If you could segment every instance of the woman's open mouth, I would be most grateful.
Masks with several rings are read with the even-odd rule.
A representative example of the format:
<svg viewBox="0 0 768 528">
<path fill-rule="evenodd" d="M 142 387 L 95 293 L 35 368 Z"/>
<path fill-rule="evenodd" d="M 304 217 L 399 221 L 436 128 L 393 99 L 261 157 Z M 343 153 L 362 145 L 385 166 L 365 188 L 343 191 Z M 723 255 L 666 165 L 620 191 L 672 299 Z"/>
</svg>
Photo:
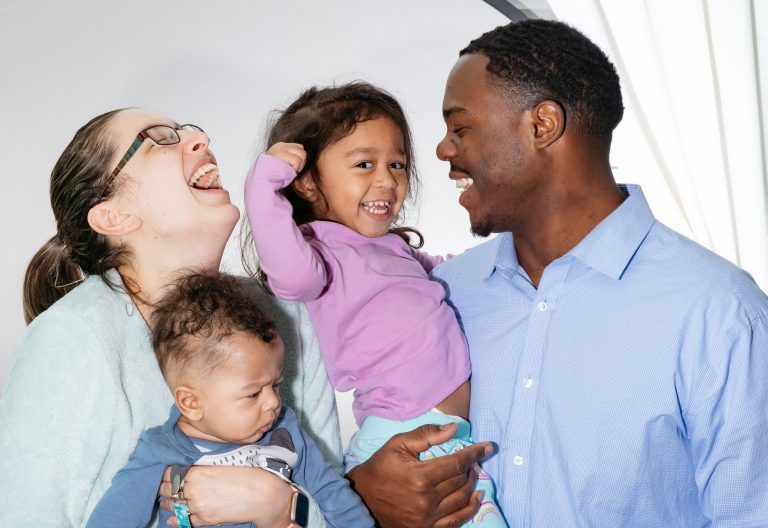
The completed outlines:
<svg viewBox="0 0 768 528">
<path fill-rule="evenodd" d="M 207 190 L 208 189 L 220 189 L 221 185 L 219 179 L 219 173 L 217 165 L 213 163 L 206 163 L 196 170 L 189 182 L 190 187 L 197 189 Z"/>
</svg>

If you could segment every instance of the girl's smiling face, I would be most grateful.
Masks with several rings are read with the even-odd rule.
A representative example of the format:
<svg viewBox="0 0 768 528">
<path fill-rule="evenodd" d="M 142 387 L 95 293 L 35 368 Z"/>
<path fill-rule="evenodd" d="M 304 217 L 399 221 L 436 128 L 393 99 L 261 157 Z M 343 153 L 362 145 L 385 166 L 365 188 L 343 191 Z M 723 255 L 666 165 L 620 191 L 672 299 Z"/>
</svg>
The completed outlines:
<svg viewBox="0 0 768 528">
<path fill-rule="evenodd" d="M 324 149 L 318 157 L 319 187 L 321 194 L 315 204 L 315 210 L 318 217 L 336 221 L 367 237 L 379 237 L 387 234 L 393 222 L 401 210 L 408 186 L 407 164 L 402 133 L 395 123 L 387 117 L 378 117 L 357 123 L 352 133 Z"/>
</svg>

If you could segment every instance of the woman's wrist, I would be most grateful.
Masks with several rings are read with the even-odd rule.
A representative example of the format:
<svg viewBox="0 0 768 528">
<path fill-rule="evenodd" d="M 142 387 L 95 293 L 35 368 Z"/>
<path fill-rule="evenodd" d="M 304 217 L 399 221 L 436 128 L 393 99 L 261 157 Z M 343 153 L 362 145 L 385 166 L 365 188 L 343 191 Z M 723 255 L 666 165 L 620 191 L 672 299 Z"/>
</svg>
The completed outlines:
<svg viewBox="0 0 768 528">
<path fill-rule="evenodd" d="M 267 512 L 259 511 L 260 522 L 255 523 L 261 528 L 287 528 L 291 522 L 292 502 L 294 492 L 292 487 L 288 483 L 278 480 L 279 484 L 272 486 L 269 494 L 271 495 L 269 503 L 275 506 L 271 512 L 274 516 L 270 519 L 265 519 L 264 516 Z"/>
</svg>

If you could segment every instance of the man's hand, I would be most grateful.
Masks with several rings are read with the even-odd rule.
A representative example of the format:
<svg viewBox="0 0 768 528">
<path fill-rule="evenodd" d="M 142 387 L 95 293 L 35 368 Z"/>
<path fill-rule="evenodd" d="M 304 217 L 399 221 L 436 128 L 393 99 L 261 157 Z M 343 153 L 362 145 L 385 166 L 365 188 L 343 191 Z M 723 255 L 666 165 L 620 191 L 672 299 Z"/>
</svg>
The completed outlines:
<svg viewBox="0 0 768 528">
<path fill-rule="evenodd" d="M 424 425 L 410 432 L 395 435 L 367 461 L 354 468 L 348 475 L 354 490 L 360 495 L 381 528 L 410 528 L 425 527 L 445 528 L 461 526 L 470 520 L 479 509 L 482 492 L 475 492 L 477 462 L 494 452 L 490 443 L 477 443 L 453 454 L 424 461 L 418 460 L 418 454 L 432 446 L 450 440 L 456 432 L 456 426 L 451 424 L 446 426 Z"/>
</svg>

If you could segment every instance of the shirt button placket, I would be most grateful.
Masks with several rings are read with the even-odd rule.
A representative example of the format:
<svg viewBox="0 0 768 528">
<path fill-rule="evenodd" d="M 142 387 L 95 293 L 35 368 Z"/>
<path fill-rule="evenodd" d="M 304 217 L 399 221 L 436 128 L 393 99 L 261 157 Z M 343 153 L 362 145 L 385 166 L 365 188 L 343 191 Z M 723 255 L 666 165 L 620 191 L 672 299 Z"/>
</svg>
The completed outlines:
<svg viewBox="0 0 768 528">
<path fill-rule="evenodd" d="M 507 451 L 510 455 L 505 472 L 510 493 L 521 498 L 525 504 L 530 497 L 530 473 L 536 469 L 530 467 L 531 451 L 538 393 L 541 388 L 539 377 L 542 358 L 545 351 L 548 331 L 556 300 L 566 278 L 570 262 L 561 262 L 548 267 L 545 271 L 531 301 L 527 331 L 518 371 L 520 376 L 515 384 L 514 401 L 507 431 Z M 510 524 L 516 526 L 528 526 L 528 508 L 525 507 L 508 515 Z"/>
</svg>

